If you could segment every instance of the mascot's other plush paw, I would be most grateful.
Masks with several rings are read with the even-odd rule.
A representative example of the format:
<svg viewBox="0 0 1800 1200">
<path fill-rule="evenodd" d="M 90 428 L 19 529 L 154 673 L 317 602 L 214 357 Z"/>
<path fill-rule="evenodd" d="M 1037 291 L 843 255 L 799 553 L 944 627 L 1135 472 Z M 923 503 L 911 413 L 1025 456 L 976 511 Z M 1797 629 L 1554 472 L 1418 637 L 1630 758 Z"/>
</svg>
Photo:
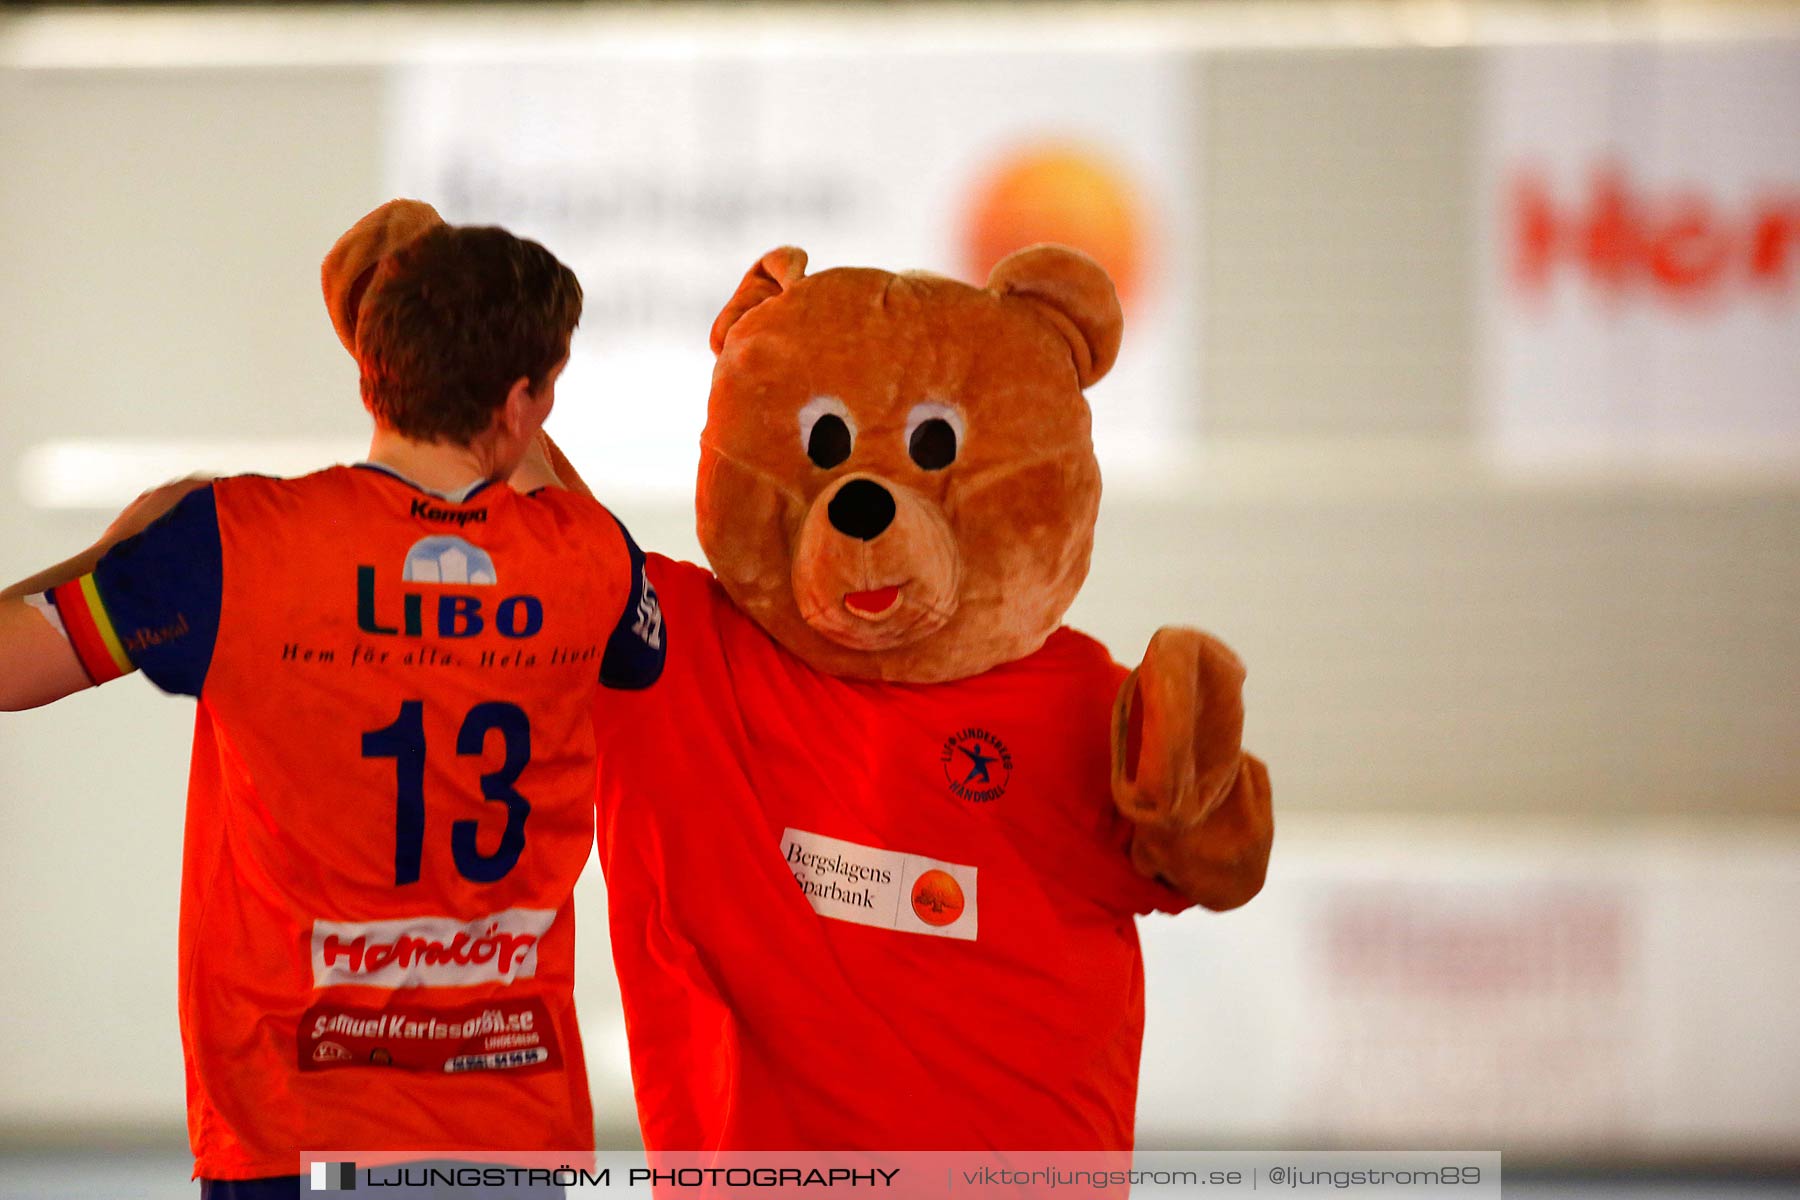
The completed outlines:
<svg viewBox="0 0 1800 1200">
<path fill-rule="evenodd" d="M 559 485 L 568 490 L 593 499 L 593 493 L 556 442 L 545 432 L 540 431 L 533 454 L 542 456 Z"/>
<path fill-rule="evenodd" d="M 1263 763 L 1242 751 L 1244 668 L 1234 654 L 1218 640 L 1192 629 L 1164 628 L 1153 637 L 1141 665 L 1126 680 L 1115 703 L 1113 738 L 1113 794 L 1120 811 L 1137 825 L 1132 848 L 1134 863 L 1143 874 L 1159 877 L 1208 908 L 1221 909 L 1243 904 L 1261 888 L 1272 837 L 1268 776 Z"/>
<path fill-rule="evenodd" d="M 342 344 L 352 357 L 356 357 L 356 331 L 364 300 L 381 260 L 444 222 L 434 208 L 421 201 L 396 198 L 378 207 L 363 217 L 337 240 L 321 264 L 321 284 L 328 312 Z"/>
<path fill-rule="evenodd" d="M 1191 628 L 1164 627 L 1153 636 L 1140 666 L 1127 678 L 1114 705 L 1113 791 L 1122 812 L 1134 822 L 1183 827 L 1202 821 L 1238 771 L 1244 717 L 1242 692 L 1245 670 L 1234 654 L 1218 640 Z"/>
</svg>

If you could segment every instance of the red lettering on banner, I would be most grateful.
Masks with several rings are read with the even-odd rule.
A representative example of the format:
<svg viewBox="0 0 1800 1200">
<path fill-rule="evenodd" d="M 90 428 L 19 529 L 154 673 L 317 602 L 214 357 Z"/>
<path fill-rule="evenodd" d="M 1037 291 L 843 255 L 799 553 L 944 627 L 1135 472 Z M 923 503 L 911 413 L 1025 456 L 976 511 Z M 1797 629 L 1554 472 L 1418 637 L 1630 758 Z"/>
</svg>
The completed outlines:
<svg viewBox="0 0 1800 1200">
<path fill-rule="evenodd" d="M 1571 269 L 1611 298 L 1642 291 L 1675 301 L 1714 301 L 1738 284 L 1762 291 L 1790 291 L 1794 282 L 1795 243 L 1800 241 L 1800 190 L 1765 194 L 1745 211 L 1730 211 L 1692 189 L 1656 196 L 1635 185 L 1621 165 L 1607 162 L 1589 176 L 1585 196 L 1566 204 L 1554 191 L 1542 170 L 1525 166 L 1514 173 L 1508 197 L 1512 279 L 1517 290 L 1533 296 L 1545 293 L 1558 269 Z"/>
<path fill-rule="evenodd" d="M 1790 280 L 1791 251 L 1800 239 L 1800 201 L 1783 205 L 1773 205 L 1759 220 L 1754 234 L 1751 255 L 1752 276 L 1764 283 L 1785 284 Z"/>
</svg>

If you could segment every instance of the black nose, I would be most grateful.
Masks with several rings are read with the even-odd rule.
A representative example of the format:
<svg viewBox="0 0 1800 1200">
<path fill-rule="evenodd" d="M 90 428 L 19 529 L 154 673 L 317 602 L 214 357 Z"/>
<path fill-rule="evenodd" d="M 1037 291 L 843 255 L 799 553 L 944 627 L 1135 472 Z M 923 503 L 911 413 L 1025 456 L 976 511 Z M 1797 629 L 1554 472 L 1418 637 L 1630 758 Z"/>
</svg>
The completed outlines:
<svg viewBox="0 0 1800 1200">
<path fill-rule="evenodd" d="M 894 499 L 887 489 L 872 481 L 858 479 L 846 483 L 828 504 L 828 515 L 832 526 L 842 533 L 866 541 L 876 538 L 891 524 L 896 512 Z"/>
</svg>

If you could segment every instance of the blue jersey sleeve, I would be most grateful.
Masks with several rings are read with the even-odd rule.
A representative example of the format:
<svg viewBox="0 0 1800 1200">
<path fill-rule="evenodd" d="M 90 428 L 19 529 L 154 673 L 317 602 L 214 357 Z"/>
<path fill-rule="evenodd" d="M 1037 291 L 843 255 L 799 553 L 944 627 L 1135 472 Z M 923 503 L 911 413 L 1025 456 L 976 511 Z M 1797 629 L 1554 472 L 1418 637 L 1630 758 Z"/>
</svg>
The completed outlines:
<svg viewBox="0 0 1800 1200">
<path fill-rule="evenodd" d="M 634 690 L 648 687 L 660 677 L 665 659 L 666 637 L 662 612 L 656 593 L 648 579 L 645 556 L 623 525 L 619 522 L 619 530 L 629 554 L 632 585 L 621 615 L 607 642 L 600 671 L 601 684 L 611 689 Z"/>
<path fill-rule="evenodd" d="M 199 697 L 203 687 L 218 637 L 223 581 L 222 551 L 214 489 L 209 486 L 191 492 L 141 533 L 114 546 L 100 561 L 93 572 L 94 586 L 126 657 L 158 687 L 167 692 Z"/>
</svg>

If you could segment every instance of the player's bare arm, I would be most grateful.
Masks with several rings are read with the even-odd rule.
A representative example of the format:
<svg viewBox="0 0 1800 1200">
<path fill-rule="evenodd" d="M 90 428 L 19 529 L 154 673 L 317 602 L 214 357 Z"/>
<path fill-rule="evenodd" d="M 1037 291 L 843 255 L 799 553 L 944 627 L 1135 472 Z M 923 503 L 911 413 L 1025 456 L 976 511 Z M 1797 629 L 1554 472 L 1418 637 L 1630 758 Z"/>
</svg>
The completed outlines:
<svg viewBox="0 0 1800 1200">
<path fill-rule="evenodd" d="M 93 685 L 70 642 L 58 627 L 53 608 L 36 596 L 90 573 L 111 547 L 143 530 L 186 495 L 209 481 L 194 475 L 144 492 L 113 521 L 99 539 L 84 551 L 0 591 L 0 711 L 21 711 L 47 704 Z"/>
</svg>

